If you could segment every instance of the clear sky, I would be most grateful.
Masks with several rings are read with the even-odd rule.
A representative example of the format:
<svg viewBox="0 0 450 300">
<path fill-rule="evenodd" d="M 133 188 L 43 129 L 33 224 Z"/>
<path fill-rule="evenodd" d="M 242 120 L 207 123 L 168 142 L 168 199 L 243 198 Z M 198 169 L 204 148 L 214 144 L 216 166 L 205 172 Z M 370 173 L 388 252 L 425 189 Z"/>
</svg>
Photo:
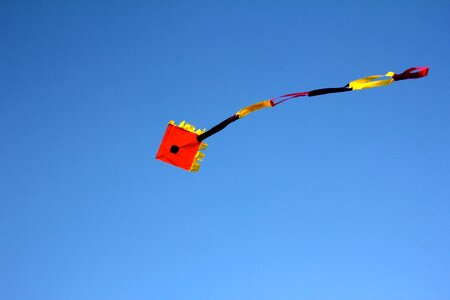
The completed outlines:
<svg viewBox="0 0 450 300">
<path fill-rule="evenodd" d="M 22 1 L 3 0 L 0 7 L 0 298 L 11 300 L 101 299 L 216 300 L 241 299 L 355 299 L 411 300 L 450 299 L 450 87 L 449 83 L 450 7 L 449 1 Z M 354 79 L 424 65 L 431 66 L 428 78 L 397 82 L 389 87 L 293 100 L 275 108 L 254 113 L 207 140 L 209 147 L 199 173 L 190 173 L 154 159 L 168 120 L 185 121 L 207 129 L 249 104 L 286 93 L 341 86 Z"/>
</svg>

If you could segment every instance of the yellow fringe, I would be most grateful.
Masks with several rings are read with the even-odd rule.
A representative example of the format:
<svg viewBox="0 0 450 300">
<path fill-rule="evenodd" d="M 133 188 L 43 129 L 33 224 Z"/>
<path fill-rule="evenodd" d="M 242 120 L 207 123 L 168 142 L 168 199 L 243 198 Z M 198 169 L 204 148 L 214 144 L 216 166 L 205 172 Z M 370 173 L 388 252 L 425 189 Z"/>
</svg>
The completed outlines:
<svg viewBox="0 0 450 300">
<path fill-rule="evenodd" d="M 194 161 L 190 169 L 191 172 L 197 172 L 200 168 L 200 163 L 202 162 L 205 155 L 205 154 L 201 152 L 197 152 L 196 157 L 195 155 Z"/>
<path fill-rule="evenodd" d="M 193 163 L 193 164 L 190 170 L 192 172 L 198 172 L 200 168 L 200 165 L 197 163 Z"/>
<path fill-rule="evenodd" d="M 177 126 L 180 128 L 184 129 L 188 131 L 196 134 L 199 135 L 205 132 L 206 131 L 205 127 L 204 129 L 197 129 L 197 131 L 194 125 L 187 123 L 184 121 L 183 121 Z M 169 124 L 174 125 L 176 126 L 174 121 L 170 121 Z"/>
</svg>

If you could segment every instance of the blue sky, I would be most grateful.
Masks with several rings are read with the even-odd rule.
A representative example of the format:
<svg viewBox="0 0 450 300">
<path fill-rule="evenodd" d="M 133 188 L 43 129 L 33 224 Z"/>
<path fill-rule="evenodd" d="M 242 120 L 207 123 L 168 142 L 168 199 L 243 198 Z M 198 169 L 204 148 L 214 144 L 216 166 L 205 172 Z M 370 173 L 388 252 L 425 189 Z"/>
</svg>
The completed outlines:
<svg viewBox="0 0 450 300">
<path fill-rule="evenodd" d="M 450 256 L 449 95 L 450 5 L 445 1 L 25 1 L 1 1 L 0 6 L 0 137 L 0 294 L 2 299 L 217 299 L 409 299 L 450 299 Z M 168 120 L 185 121 L 207 129 L 249 104 L 286 93 L 337 86 L 367 75 L 401 72 L 412 66 L 430 65 L 428 78 L 398 82 L 383 88 L 294 100 L 270 110 L 263 110 L 233 124 L 210 139 L 200 173 L 188 173 L 154 159 Z"/>
</svg>

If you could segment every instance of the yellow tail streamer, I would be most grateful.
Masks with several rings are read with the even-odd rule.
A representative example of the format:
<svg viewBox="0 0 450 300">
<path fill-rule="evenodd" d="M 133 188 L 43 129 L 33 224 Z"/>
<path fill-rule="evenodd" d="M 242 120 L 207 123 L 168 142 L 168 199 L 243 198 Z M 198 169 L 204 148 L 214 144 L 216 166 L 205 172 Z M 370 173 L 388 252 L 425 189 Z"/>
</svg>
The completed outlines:
<svg viewBox="0 0 450 300">
<path fill-rule="evenodd" d="M 266 101 L 259 102 L 252 105 L 246 107 L 237 112 L 236 115 L 240 118 L 241 118 L 255 111 L 268 107 L 272 107 L 272 104 L 270 100 L 264 100 Z"/>
<path fill-rule="evenodd" d="M 349 87 L 350 87 L 354 90 L 360 90 L 370 88 L 385 86 L 390 85 L 395 80 L 392 78 L 394 74 L 393 72 L 389 72 L 385 75 L 376 75 L 370 76 L 355 80 L 349 83 Z M 377 79 L 383 77 L 391 77 L 387 79 L 383 79 L 379 80 L 380 79 Z"/>
</svg>

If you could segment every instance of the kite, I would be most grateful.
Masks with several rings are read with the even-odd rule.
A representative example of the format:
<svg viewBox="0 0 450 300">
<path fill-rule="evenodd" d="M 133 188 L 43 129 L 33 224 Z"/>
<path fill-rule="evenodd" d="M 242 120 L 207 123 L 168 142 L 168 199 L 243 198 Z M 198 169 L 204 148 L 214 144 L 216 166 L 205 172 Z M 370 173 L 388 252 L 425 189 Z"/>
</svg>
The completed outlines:
<svg viewBox="0 0 450 300">
<path fill-rule="evenodd" d="M 399 74 L 389 72 L 384 75 L 374 75 L 355 80 L 342 87 L 332 88 L 324 88 L 303 92 L 291 93 L 259 102 L 246 107 L 240 110 L 235 114 L 208 130 L 196 130 L 194 126 L 183 121 L 177 126 L 174 121 L 170 121 L 167 127 L 159 149 L 156 155 L 156 159 L 173 165 L 192 172 L 197 172 L 204 157 L 204 152 L 199 152 L 206 149 L 208 145 L 204 141 L 204 140 L 220 131 L 233 122 L 242 118 L 255 111 L 265 108 L 274 107 L 288 100 L 300 97 L 306 96 L 310 97 L 333 93 L 347 92 L 390 85 L 395 81 L 421 78 L 427 76 L 429 67 L 413 67 Z"/>
</svg>

